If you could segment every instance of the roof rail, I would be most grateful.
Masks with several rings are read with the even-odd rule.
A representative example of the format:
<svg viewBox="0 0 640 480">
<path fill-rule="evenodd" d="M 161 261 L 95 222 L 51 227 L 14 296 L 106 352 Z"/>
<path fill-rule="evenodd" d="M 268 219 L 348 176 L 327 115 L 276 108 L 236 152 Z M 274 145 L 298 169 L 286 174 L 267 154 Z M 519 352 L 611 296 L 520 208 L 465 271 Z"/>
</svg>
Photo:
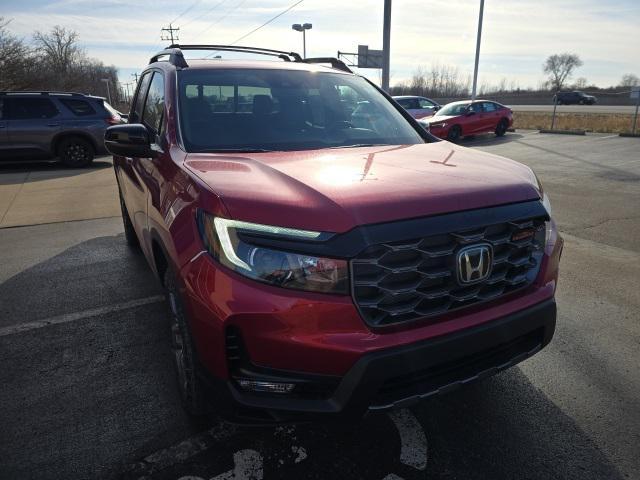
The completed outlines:
<svg viewBox="0 0 640 480">
<path fill-rule="evenodd" d="M 242 46 L 222 45 L 188 44 L 190 45 L 173 44 L 151 57 L 149 64 L 159 61 L 160 57 L 168 55 L 170 63 L 178 68 L 187 68 L 188 64 L 184 58 L 182 51 L 187 50 L 210 50 L 215 52 L 220 51 L 228 51 L 271 56 L 277 57 L 288 62 L 292 61 L 311 64 L 318 63 L 323 63 L 330 64 L 332 68 L 351 73 L 353 73 L 344 62 L 336 58 L 330 57 L 323 57 L 304 59 L 296 52 L 289 52 L 278 50 L 255 47 Z"/>
<path fill-rule="evenodd" d="M 87 96 L 81 93 L 75 92 L 49 91 L 0 91 L 0 95 L 19 95 L 23 94 L 42 95 L 60 95 L 81 96 Z"/>
<path fill-rule="evenodd" d="M 305 63 L 312 64 L 324 64 L 322 63 L 330 64 L 332 68 L 336 69 L 350 73 L 354 72 L 342 61 L 334 57 L 315 57 L 313 58 L 306 58 L 300 61 Z"/>
</svg>

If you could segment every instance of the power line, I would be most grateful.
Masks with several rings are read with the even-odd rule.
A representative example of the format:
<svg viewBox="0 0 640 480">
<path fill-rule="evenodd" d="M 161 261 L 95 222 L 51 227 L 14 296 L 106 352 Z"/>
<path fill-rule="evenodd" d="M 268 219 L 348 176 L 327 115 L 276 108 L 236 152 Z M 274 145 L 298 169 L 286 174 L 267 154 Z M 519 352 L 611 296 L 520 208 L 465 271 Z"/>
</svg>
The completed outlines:
<svg viewBox="0 0 640 480">
<path fill-rule="evenodd" d="M 233 45 L 242 40 L 246 38 L 262 28 L 288 12 L 304 1 L 305 0 L 299 0 L 277 15 L 273 17 L 258 27 L 254 29 L 246 34 L 240 37 L 229 45 Z"/>
<path fill-rule="evenodd" d="M 221 1 L 217 3 L 212 7 L 208 9 L 199 15 L 193 18 L 187 22 L 182 25 L 183 28 L 200 19 L 204 17 L 221 6 L 229 0 L 221 0 Z"/>
<path fill-rule="evenodd" d="M 227 11 L 224 15 L 214 22 L 208 26 L 197 35 L 198 37 L 202 36 L 205 32 L 209 31 L 212 27 L 219 23 L 223 20 L 227 18 L 232 12 L 236 10 L 246 2 L 246 0 L 242 0 L 239 2 L 233 7 Z"/>
<path fill-rule="evenodd" d="M 197 0 L 188 7 L 180 14 L 169 23 L 174 23 L 183 16 L 190 11 L 197 5 L 203 1 L 201 0 Z"/>
<path fill-rule="evenodd" d="M 275 20 L 288 12 L 304 1 L 305 0 L 299 0 L 291 5 L 286 9 L 268 20 L 259 26 L 247 33 L 238 38 L 228 45 L 234 45 L 238 42 L 244 39 L 266 26 L 271 23 Z M 217 52 L 213 52 L 208 55 L 204 58 L 208 58 Z"/>
</svg>

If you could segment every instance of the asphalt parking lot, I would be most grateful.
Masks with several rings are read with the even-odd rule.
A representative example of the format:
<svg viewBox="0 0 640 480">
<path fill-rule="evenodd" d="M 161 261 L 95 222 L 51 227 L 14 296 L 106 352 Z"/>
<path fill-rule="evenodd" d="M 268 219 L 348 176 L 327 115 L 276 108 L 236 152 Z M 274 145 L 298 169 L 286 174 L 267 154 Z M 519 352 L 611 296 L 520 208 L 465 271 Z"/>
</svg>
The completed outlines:
<svg viewBox="0 0 640 480">
<path fill-rule="evenodd" d="M 252 428 L 229 425 L 213 419 L 194 422 L 182 412 L 174 383 L 162 293 L 142 257 L 125 246 L 110 161 L 103 157 L 90 170 L 67 170 L 52 164 L 0 165 L 0 455 L 0 479 L 146 478 L 165 479 L 406 479 L 640 479 L 640 242 L 640 140 L 609 135 L 565 136 L 516 131 L 500 139 L 489 136 L 463 141 L 462 145 L 513 158 L 534 168 L 551 198 L 554 214 L 565 240 L 558 293 L 559 315 L 556 336 L 546 349 L 525 362 L 490 379 L 424 402 L 415 408 L 369 417 L 354 427 L 311 425 Z"/>
</svg>

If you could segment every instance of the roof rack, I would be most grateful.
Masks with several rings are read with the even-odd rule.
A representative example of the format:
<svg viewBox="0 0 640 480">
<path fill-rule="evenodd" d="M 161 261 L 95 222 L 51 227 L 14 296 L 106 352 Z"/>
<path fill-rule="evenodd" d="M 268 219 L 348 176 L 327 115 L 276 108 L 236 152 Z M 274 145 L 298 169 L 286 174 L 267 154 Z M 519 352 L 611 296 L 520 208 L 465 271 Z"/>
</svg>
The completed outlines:
<svg viewBox="0 0 640 480">
<path fill-rule="evenodd" d="M 77 96 L 83 96 L 81 97 L 87 96 L 81 93 L 75 92 L 50 91 L 0 91 L 0 95 L 19 95 L 23 94 L 38 95 L 45 95 L 43 96 L 52 95 L 62 95 Z"/>
<path fill-rule="evenodd" d="M 304 59 L 297 53 L 263 48 L 242 46 L 193 44 L 185 45 L 173 44 L 151 57 L 149 64 L 159 61 L 159 57 L 169 56 L 169 62 L 178 68 L 187 68 L 188 65 L 182 52 L 184 50 L 197 50 L 228 51 L 272 56 L 277 57 L 287 62 L 291 61 L 296 62 L 313 64 L 318 63 L 328 63 L 333 68 L 346 72 L 353 73 L 341 60 L 331 57 L 323 57 Z"/>
<path fill-rule="evenodd" d="M 336 69 L 350 73 L 354 72 L 342 61 L 334 57 L 314 57 L 312 58 L 306 58 L 301 60 L 302 62 L 310 64 L 330 64 L 332 68 Z"/>
</svg>

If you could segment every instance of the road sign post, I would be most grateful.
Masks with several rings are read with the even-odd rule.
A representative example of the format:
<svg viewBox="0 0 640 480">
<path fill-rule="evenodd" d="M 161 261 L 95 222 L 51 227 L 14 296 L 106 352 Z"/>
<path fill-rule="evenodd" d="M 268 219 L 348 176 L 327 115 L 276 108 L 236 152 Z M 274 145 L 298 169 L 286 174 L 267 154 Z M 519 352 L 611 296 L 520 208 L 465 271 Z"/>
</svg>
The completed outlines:
<svg viewBox="0 0 640 480">
<path fill-rule="evenodd" d="M 635 135 L 636 133 L 637 120 L 639 107 L 640 105 L 640 86 L 636 86 L 632 87 L 630 98 L 635 98 L 636 100 L 635 110 L 632 129 L 632 135 Z"/>
<path fill-rule="evenodd" d="M 557 97 L 559 92 L 556 92 L 556 95 L 554 95 L 554 105 L 552 117 L 551 128 L 549 129 L 553 130 L 555 125 L 556 112 L 557 106 Z"/>
</svg>

